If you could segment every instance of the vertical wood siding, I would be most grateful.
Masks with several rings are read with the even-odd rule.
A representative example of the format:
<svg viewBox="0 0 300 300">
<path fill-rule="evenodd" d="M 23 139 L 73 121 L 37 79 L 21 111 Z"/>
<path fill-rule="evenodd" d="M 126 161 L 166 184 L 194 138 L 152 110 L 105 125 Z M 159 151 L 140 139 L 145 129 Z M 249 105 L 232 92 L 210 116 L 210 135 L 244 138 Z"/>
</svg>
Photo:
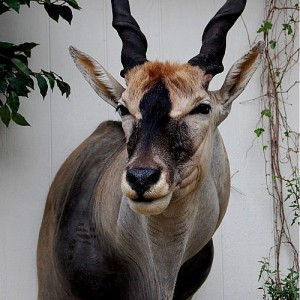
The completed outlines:
<svg viewBox="0 0 300 300">
<path fill-rule="evenodd" d="M 110 1 L 106 0 L 99 1 L 95 0 L 78 1 L 83 10 L 74 12 L 72 27 L 63 21 L 59 22 L 49 21 L 43 9 L 33 3 L 31 9 L 22 7 L 19 15 L 13 12 L 0 16 L 0 39 L 19 43 L 30 41 L 41 44 L 33 52 L 31 65 L 34 70 L 50 69 L 61 75 L 73 87 L 69 101 L 62 97 L 57 89 L 43 100 L 37 92 L 31 93 L 29 99 L 22 100 L 21 111 L 29 121 L 32 127 L 24 128 L 11 124 L 8 129 L 0 123 L 0 300 L 36 300 L 37 288 L 35 257 L 37 239 L 46 196 L 50 184 L 56 172 L 69 153 L 102 121 L 111 118 L 118 119 L 114 110 L 100 100 L 75 67 L 68 53 L 68 45 L 71 44 L 88 53 L 106 66 L 112 74 L 123 82 L 119 75 L 121 69 L 120 56 L 121 43 L 116 33 L 111 26 L 111 14 Z M 244 92 L 234 103 L 231 114 L 221 127 L 231 164 L 232 182 L 232 190 L 230 202 L 226 216 L 214 239 L 215 245 L 215 258 L 210 277 L 194 299 L 211 300 L 246 300 L 261 299 L 257 280 L 260 267 L 258 263 L 262 256 L 267 256 L 272 240 L 272 208 L 265 189 L 264 162 L 260 141 L 256 140 L 253 132 L 259 116 L 260 108 L 258 101 L 245 101 L 258 97 L 260 92 L 259 77 L 259 69 Z M 148 59 L 172 60 L 185 62 L 199 51 L 202 31 L 209 20 L 226 0 L 131 0 L 132 12 L 148 39 L 149 46 Z M 263 18 L 263 0 L 250 0 L 247 5 L 243 17 L 247 30 L 240 18 L 229 33 L 227 50 L 224 62 L 226 71 L 214 79 L 210 88 L 215 89 L 220 87 L 231 64 L 249 50 L 247 31 L 251 42 L 258 38 L 256 32 Z"/>
</svg>

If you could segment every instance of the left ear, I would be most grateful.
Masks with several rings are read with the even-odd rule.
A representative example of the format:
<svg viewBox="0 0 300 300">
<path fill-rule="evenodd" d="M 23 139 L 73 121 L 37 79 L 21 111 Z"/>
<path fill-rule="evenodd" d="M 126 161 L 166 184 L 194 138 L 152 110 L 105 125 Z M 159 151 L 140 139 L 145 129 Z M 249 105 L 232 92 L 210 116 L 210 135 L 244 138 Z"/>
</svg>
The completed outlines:
<svg viewBox="0 0 300 300">
<path fill-rule="evenodd" d="M 118 104 L 118 100 L 120 99 L 122 94 L 125 89 L 103 66 L 91 57 L 85 53 L 78 50 L 74 47 L 70 45 L 69 51 L 77 67 L 83 75 L 86 80 L 100 97 L 105 101 L 111 105 L 116 108 Z"/>
<path fill-rule="evenodd" d="M 255 45 L 251 48 L 249 52 L 236 62 L 234 64 L 229 71 L 221 88 L 219 91 L 220 101 L 225 107 L 231 105 L 232 101 L 236 99 L 241 93 L 245 88 L 260 63 L 262 54 L 265 48 L 265 44 L 262 40 Z"/>
</svg>

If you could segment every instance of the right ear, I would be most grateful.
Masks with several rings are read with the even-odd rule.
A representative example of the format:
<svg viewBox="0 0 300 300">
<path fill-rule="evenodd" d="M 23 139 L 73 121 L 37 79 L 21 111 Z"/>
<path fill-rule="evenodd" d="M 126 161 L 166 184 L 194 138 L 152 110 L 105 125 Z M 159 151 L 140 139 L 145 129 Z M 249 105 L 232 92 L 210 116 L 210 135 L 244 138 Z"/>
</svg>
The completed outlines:
<svg viewBox="0 0 300 300">
<path fill-rule="evenodd" d="M 117 102 L 121 97 L 122 94 L 125 89 L 110 73 L 105 70 L 103 66 L 91 57 L 83 52 L 78 50 L 72 46 L 70 46 L 69 51 L 77 67 L 83 75 L 86 80 L 100 97 L 104 100 L 111 105 L 116 108 L 118 104 Z"/>
</svg>

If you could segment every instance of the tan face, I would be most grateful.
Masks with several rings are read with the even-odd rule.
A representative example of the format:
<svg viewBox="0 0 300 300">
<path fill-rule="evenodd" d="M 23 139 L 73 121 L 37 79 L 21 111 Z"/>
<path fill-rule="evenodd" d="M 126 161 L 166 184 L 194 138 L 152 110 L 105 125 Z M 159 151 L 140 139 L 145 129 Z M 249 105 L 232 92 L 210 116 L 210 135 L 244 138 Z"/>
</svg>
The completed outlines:
<svg viewBox="0 0 300 300">
<path fill-rule="evenodd" d="M 186 64 L 182 65 L 154 62 L 142 65 L 131 70 L 126 77 L 128 87 L 124 92 L 117 108 L 122 118 L 122 122 L 127 141 L 128 162 L 123 174 L 121 186 L 124 194 L 127 198 L 132 209 L 136 212 L 151 215 L 160 213 L 173 201 L 190 193 L 205 176 L 209 165 L 211 150 L 212 134 L 215 129 L 214 114 L 216 116 L 217 104 L 205 90 L 208 80 L 200 69 Z"/>
<path fill-rule="evenodd" d="M 123 174 L 121 185 L 125 197 L 134 211 L 142 214 L 151 215 L 162 213 L 172 201 L 182 199 L 194 190 L 205 177 L 209 169 L 213 135 L 216 128 L 229 114 L 232 102 L 241 94 L 258 66 L 264 49 L 264 43 L 260 42 L 255 45 L 231 67 L 220 90 L 212 92 L 206 91 L 213 75 L 205 75 L 200 68 L 187 64 L 177 64 L 154 62 L 147 62 L 142 65 L 134 67 L 126 73 L 126 89 L 100 64 L 88 55 L 70 46 L 70 51 L 75 63 L 85 78 L 100 97 L 118 110 L 121 116 L 123 127 L 127 141 L 128 162 Z"/>
</svg>

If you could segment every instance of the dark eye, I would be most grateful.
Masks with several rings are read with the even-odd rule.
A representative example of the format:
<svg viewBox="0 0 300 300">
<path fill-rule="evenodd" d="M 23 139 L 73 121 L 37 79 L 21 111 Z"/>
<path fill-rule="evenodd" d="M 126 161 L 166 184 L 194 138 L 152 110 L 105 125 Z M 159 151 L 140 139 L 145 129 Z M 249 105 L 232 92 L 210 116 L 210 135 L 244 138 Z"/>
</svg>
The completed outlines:
<svg viewBox="0 0 300 300">
<path fill-rule="evenodd" d="M 118 111 L 121 117 L 123 117 L 130 114 L 128 110 L 124 105 L 120 104 L 119 104 L 116 109 L 116 111 Z"/>
<path fill-rule="evenodd" d="M 204 115 L 209 114 L 210 110 L 211 110 L 211 106 L 210 105 L 205 103 L 202 103 L 200 104 L 191 111 L 190 114 L 202 114 Z"/>
</svg>

